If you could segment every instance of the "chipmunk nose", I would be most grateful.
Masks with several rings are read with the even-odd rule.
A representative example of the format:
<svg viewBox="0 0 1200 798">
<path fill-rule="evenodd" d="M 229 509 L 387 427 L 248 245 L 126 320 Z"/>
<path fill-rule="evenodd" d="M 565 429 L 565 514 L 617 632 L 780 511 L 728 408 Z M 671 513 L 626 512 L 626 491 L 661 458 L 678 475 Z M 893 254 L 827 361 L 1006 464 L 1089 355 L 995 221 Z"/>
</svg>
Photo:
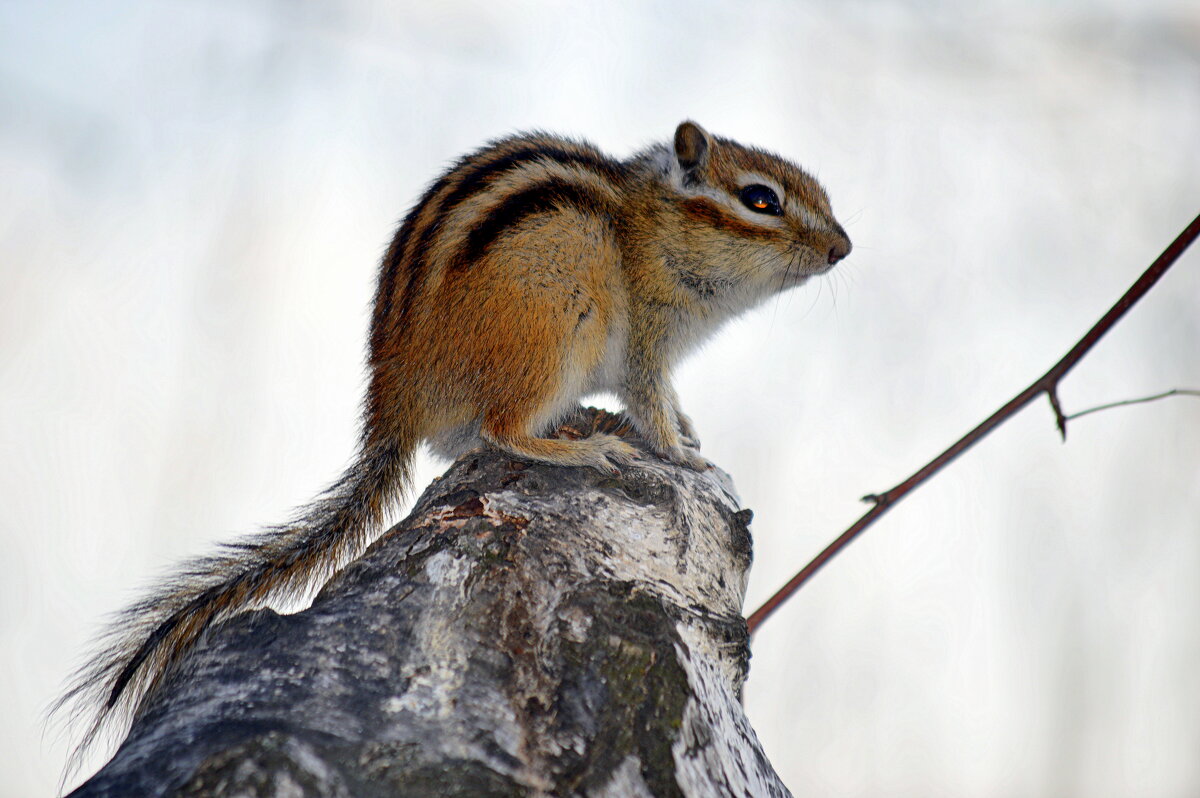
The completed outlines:
<svg viewBox="0 0 1200 798">
<path fill-rule="evenodd" d="M 832 265 L 843 259 L 850 253 L 852 246 L 848 238 L 843 235 L 835 239 L 828 252 L 828 263 Z"/>
</svg>

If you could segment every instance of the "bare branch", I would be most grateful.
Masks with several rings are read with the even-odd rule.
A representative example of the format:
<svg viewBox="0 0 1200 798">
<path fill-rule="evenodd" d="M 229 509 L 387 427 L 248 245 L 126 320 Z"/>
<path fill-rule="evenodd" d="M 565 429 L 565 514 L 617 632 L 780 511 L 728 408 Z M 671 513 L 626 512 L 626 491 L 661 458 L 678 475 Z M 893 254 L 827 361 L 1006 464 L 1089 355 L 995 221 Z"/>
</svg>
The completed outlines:
<svg viewBox="0 0 1200 798">
<path fill-rule="evenodd" d="M 1073 420 L 1089 414 L 1117 407 L 1151 402 L 1174 396 L 1193 396 L 1200 397 L 1200 390 L 1184 389 L 1172 389 L 1161 393 L 1149 396 L 1111 402 L 1083 410 L 1066 416 L 1066 420 Z"/>
<path fill-rule="evenodd" d="M 1138 301 L 1142 298 L 1200 234 L 1200 216 L 1197 216 L 1162 253 L 1114 305 L 1052 368 L 947 449 L 901 483 L 881 494 L 872 494 L 863 498 L 873 504 L 872 508 L 823 550 L 747 619 L 752 634 L 772 613 L 842 549 L 909 493 L 978 442 L 1041 394 L 1046 393 L 1054 411 L 1058 428 L 1065 441 L 1067 416 L 1063 414 L 1056 395 L 1059 382 L 1124 315 Z"/>
</svg>

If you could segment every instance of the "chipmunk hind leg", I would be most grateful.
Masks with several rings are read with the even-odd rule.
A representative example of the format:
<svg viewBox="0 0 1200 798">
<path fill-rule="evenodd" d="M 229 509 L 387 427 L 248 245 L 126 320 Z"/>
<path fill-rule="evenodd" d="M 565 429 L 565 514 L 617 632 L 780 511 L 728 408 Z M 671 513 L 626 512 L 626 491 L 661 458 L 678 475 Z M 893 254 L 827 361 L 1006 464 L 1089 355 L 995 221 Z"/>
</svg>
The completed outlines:
<svg viewBox="0 0 1200 798">
<path fill-rule="evenodd" d="M 638 458 L 635 448 L 614 435 L 599 433 L 577 440 L 547 438 L 561 422 L 579 410 L 579 401 L 585 393 L 601 357 L 597 341 L 603 339 L 604 331 L 588 328 L 601 322 L 588 319 L 578 323 L 579 313 L 573 313 L 574 326 L 560 324 L 562 317 L 542 320 L 529 326 L 527 344 L 519 359 L 514 359 L 507 375 L 509 385 L 489 392 L 490 401 L 480 418 L 479 435 L 488 444 L 517 458 L 562 466 L 588 466 L 606 473 L 615 473 Z"/>
<path fill-rule="evenodd" d="M 594 391 L 606 368 L 612 324 L 611 288 L 595 285 L 604 277 L 582 268 L 577 272 L 560 273 L 566 283 L 543 295 L 536 284 L 526 283 L 526 290 L 510 306 L 511 340 L 521 342 L 510 350 L 500 382 L 485 392 L 489 400 L 481 415 L 480 435 L 487 443 L 518 458 L 562 466 L 588 466 L 610 474 L 637 459 L 636 449 L 616 436 L 600 433 L 576 440 L 547 438 L 557 426 L 579 410 L 580 399 Z"/>
<path fill-rule="evenodd" d="M 481 436 L 492 446 L 519 459 L 561 466 L 587 466 L 607 474 L 619 474 L 622 466 L 630 465 L 638 458 L 637 450 L 629 444 L 614 435 L 597 433 L 580 440 L 555 439 L 539 437 L 522 430 L 506 429 L 502 426 L 484 425 Z"/>
</svg>

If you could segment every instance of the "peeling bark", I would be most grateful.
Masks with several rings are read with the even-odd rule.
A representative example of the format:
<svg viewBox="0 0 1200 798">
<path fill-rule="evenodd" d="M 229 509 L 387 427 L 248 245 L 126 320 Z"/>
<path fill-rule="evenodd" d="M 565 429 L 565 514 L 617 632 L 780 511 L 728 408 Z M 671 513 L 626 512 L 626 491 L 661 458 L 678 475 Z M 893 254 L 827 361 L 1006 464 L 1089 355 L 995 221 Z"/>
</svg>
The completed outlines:
<svg viewBox="0 0 1200 798">
<path fill-rule="evenodd" d="M 265 609 L 236 616 L 212 631 L 146 702 L 117 755 L 76 796 L 578 796 L 789 796 L 766 759 L 742 710 L 740 696 L 748 665 L 748 637 L 741 606 L 750 556 L 749 511 L 741 510 L 727 478 L 718 471 L 697 474 L 650 457 L 613 478 L 588 470 L 520 464 L 488 451 L 464 456 L 423 494 L 412 513 L 330 581 L 307 610 L 287 616 Z M 618 418 L 597 411 L 591 423 L 612 430 Z"/>
</svg>

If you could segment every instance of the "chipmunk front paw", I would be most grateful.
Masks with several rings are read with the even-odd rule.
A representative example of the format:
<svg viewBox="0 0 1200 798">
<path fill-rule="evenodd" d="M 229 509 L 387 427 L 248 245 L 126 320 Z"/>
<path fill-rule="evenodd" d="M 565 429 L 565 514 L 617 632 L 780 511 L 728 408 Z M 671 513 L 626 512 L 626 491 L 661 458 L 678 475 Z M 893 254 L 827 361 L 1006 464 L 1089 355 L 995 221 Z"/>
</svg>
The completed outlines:
<svg viewBox="0 0 1200 798">
<path fill-rule="evenodd" d="M 712 464 L 693 449 L 682 446 L 673 446 L 656 453 L 661 457 L 677 465 L 701 472 L 712 468 Z"/>
<path fill-rule="evenodd" d="M 701 449 L 701 442 L 690 417 L 681 411 L 676 411 L 677 423 L 681 443 L 685 446 L 695 449 Z"/>
</svg>

